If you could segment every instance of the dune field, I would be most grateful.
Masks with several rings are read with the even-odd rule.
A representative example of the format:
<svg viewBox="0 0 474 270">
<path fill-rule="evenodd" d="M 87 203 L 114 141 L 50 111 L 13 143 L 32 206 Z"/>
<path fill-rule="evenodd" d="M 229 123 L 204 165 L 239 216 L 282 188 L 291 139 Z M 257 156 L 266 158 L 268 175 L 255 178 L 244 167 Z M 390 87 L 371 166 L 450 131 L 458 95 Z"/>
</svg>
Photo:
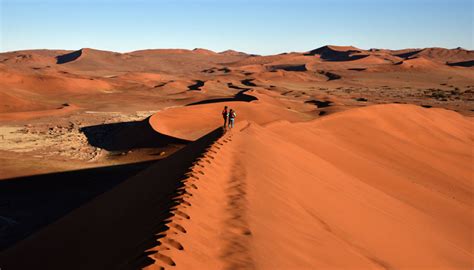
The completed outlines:
<svg viewBox="0 0 474 270">
<path fill-rule="evenodd" d="M 473 155 L 474 125 L 474 50 L 436 48 L 389 50 L 327 45 L 311 51 L 262 56 L 229 50 L 225 51 L 166 49 L 117 53 L 86 48 L 75 51 L 55 50 L 35 50 L 0 53 L 0 269 L 149 269 L 474 269 Z M 221 112 L 225 105 L 237 112 L 235 128 L 224 128 Z"/>
</svg>

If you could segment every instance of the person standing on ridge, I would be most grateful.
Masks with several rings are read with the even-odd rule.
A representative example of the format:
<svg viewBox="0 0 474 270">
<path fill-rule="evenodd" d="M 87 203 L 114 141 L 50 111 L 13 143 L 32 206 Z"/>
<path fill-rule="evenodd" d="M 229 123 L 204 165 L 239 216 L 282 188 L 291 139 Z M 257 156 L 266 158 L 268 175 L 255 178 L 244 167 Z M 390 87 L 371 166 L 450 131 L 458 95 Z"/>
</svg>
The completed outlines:
<svg viewBox="0 0 474 270">
<path fill-rule="evenodd" d="M 229 115 L 228 108 L 229 107 L 225 106 L 222 112 L 222 114 L 224 121 L 224 126 L 223 124 L 224 129 L 226 128 L 227 124 L 227 119 Z"/>
<path fill-rule="evenodd" d="M 234 110 L 232 109 L 230 109 L 229 114 L 229 128 L 233 128 L 234 126 L 234 120 L 236 116 L 236 114 Z"/>
</svg>

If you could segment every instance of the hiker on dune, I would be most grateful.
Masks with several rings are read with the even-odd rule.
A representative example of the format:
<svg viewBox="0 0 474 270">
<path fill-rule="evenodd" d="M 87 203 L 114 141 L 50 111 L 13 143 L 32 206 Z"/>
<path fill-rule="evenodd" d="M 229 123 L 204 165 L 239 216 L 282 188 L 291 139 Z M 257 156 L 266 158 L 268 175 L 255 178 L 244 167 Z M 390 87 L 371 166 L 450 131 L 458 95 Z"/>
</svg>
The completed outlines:
<svg viewBox="0 0 474 270">
<path fill-rule="evenodd" d="M 224 121 L 224 126 L 223 124 L 224 129 L 226 128 L 227 124 L 227 119 L 229 114 L 228 109 L 228 108 L 229 107 L 225 106 L 222 112 L 222 114 Z"/>
<path fill-rule="evenodd" d="M 228 122 L 229 128 L 233 128 L 234 126 L 234 120 L 236 116 L 236 114 L 234 110 L 232 109 L 230 109 L 229 114 L 229 124 Z"/>
</svg>

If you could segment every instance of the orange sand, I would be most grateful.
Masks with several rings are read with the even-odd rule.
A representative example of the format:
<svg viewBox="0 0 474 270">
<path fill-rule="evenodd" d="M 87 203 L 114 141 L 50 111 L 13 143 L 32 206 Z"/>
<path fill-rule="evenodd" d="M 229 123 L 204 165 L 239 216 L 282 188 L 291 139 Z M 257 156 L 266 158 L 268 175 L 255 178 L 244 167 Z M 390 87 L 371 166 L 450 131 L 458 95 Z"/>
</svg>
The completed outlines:
<svg viewBox="0 0 474 270">
<path fill-rule="evenodd" d="M 31 119 L 55 119 L 90 111 L 115 112 L 148 110 L 159 111 L 143 123 L 149 131 L 191 141 L 188 145 L 5 250 L 0 255 L 0 268 L 11 269 L 220 269 L 473 269 L 473 135 L 472 101 L 474 86 L 473 66 L 474 52 L 461 49 L 364 50 L 349 46 L 326 46 L 309 52 L 264 56 L 257 56 L 231 51 L 217 53 L 203 49 L 187 50 L 146 50 L 121 54 L 90 49 L 75 51 L 25 51 L 0 54 L 0 121 L 28 124 Z M 225 105 L 237 111 L 236 127 L 222 135 L 221 110 Z M 449 66 L 447 62 L 463 62 L 463 66 Z M 246 102 L 244 95 L 258 99 Z M 144 136 L 139 132 L 130 136 Z"/>
</svg>

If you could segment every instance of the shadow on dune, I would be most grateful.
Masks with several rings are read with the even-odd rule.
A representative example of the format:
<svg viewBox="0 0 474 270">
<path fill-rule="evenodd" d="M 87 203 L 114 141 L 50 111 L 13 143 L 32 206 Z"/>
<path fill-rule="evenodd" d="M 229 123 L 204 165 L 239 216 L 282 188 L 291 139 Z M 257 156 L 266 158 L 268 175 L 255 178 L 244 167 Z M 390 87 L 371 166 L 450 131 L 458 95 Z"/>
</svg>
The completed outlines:
<svg viewBox="0 0 474 270">
<path fill-rule="evenodd" d="M 327 71 L 321 70 L 319 70 L 318 73 L 323 75 L 326 76 L 328 81 L 337 80 L 342 78 L 341 76 L 335 73 Z"/>
<path fill-rule="evenodd" d="M 471 61 L 454 62 L 451 63 L 449 62 L 446 64 L 450 66 L 469 67 L 473 67 L 474 65 L 474 60 L 469 60 Z"/>
<path fill-rule="evenodd" d="M 197 80 L 195 80 L 195 84 L 188 86 L 188 91 L 200 91 L 202 86 L 206 85 L 205 84 L 205 81 Z"/>
<path fill-rule="evenodd" d="M 331 106 L 332 104 L 332 102 L 331 101 L 327 101 L 311 100 L 307 100 L 309 101 L 305 101 L 305 103 L 308 103 L 316 105 L 318 108 L 322 108 Z"/>
<path fill-rule="evenodd" d="M 218 128 L 210 133 L 168 157 L 153 164 L 144 170 L 90 201 L 79 208 L 1 253 L 0 258 L 4 269 L 33 269 L 39 266 L 43 269 L 136 269 L 152 264 L 153 260 L 148 257 L 152 252 L 146 251 L 159 244 L 158 235 L 166 229 L 174 207 L 183 199 L 178 197 L 184 193 L 182 189 L 194 162 L 204 154 L 207 148 L 223 135 L 223 128 Z"/>
<path fill-rule="evenodd" d="M 256 79 L 245 79 L 241 81 L 242 84 L 246 86 L 253 87 L 258 86 L 254 83 L 252 82 Z"/>
<path fill-rule="evenodd" d="M 172 144 L 186 144 L 190 142 L 188 141 L 161 134 L 155 131 L 149 123 L 149 117 L 147 119 L 140 121 L 123 122 L 90 126 L 81 128 L 81 132 L 83 132 L 92 146 L 98 147 L 110 151 L 125 151 L 140 148 L 146 148 L 163 147 Z"/>
<path fill-rule="evenodd" d="M 234 97 L 228 98 L 224 98 L 210 99 L 192 103 L 185 105 L 188 106 L 215 103 L 224 102 L 241 101 L 246 102 L 250 102 L 259 99 L 253 96 L 244 93 L 250 89 L 246 89 L 246 90 L 239 91 Z"/>
<path fill-rule="evenodd" d="M 295 65 L 287 64 L 285 65 L 277 65 L 269 66 L 268 69 L 270 71 L 275 71 L 280 70 L 298 72 L 302 72 L 307 71 L 306 65 L 305 64 Z"/>
<path fill-rule="evenodd" d="M 240 90 L 250 90 L 250 88 L 245 88 L 237 86 L 236 86 L 232 83 L 227 83 L 228 88 L 230 88 Z"/>
<path fill-rule="evenodd" d="M 415 51 L 404 52 L 406 53 L 395 54 L 395 56 L 397 56 L 401 58 L 407 59 L 415 55 L 416 55 L 422 51 L 423 50 L 413 50 Z"/>
<path fill-rule="evenodd" d="M 75 60 L 79 58 L 82 54 L 82 50 L 78 50 L 70 53 L 58 56 L 56 58 L 57 61 L 56 64 L 63 64 L 74 61 Z"/>
<path fill-rule="evenodd" d="M 7 248 L 43 227 L 51 223 L 88 201 L 136 174 L 157 161 L 148 161 L 137 163 L 80 170 L 46 174 L 8 179 L 0 181 L 0 250 Z"/>
<path fill-rule="evenodd" d="M 358 54 L 354 55 L 354 53 L 360 53 L 363 51 L 357 50 L 349 50 L 341 51 L 335 50 L 329 47 L 330 46 L 325 46 L 320 48 L 316 49 L 304 54 L 305 56 L 309 56 L 320 55 L 320 58 L 327 61 L 332 61 L 336 62 L 341 61 L 351 61 L 361 59 L 366 57 L 370 55 L 366 54 Z"/>
</svg>

